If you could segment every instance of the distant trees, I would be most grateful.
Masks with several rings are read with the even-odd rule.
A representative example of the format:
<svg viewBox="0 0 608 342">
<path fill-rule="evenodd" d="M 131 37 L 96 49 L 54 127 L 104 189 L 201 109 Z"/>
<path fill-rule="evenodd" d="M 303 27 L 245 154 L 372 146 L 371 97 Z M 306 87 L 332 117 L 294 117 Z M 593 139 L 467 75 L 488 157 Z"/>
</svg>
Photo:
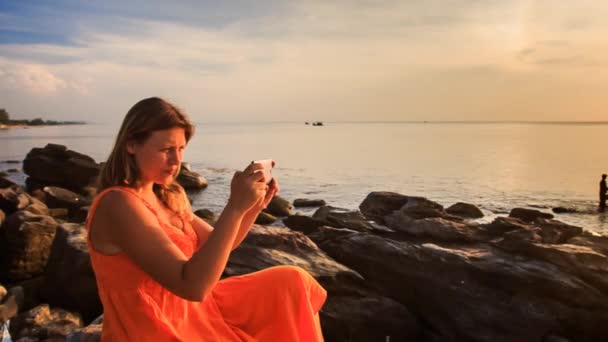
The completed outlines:
<svg viewBox="0 0 608 342">
<path fill-rule="evenodd" d="M 4 108 L 0 108 L 0 124 L 8 124 L 10 120 L 10 118 L 9 114 Z"/>
</svg>

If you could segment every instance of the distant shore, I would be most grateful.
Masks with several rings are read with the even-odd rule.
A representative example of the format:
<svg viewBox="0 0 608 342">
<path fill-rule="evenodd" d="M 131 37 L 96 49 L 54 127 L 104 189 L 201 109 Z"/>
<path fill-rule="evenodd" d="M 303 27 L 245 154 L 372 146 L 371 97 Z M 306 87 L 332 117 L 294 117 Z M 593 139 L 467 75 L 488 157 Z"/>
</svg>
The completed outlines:
<svg viewBox="0 0 608 342">
<path fill-rule="evenodd" d="M 88 123 L 81 121 L 50 121 L 52 120 L 47 121 L 41 120 L 43 121 L 30 120 L 32 121 L 25 120 L 21 120 L 17 122 L 12 122 L 8 124 L 0 124 L 0 129 L 3 130 L 15 128 L 24 128 L 46 126 L 71 125 L 83 125 Z"/>
</svg>

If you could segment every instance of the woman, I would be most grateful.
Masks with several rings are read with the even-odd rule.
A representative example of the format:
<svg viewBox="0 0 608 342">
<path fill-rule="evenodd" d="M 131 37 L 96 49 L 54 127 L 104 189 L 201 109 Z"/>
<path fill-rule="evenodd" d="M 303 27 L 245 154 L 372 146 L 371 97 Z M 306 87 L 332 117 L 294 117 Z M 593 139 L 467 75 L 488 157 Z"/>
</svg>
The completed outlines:
<svg viewBox="0 0 608 342">
<path fill-rule="evenodd" d="M 326 298 L 326 291 L 305 271 L 295 266 L 278 266 L 246 275 L 220 279 L 230 253 L 243 240 L 258 214 L 269 202 L 279 189 L 276 179 L 267 186 L 259 164 L 251 164 L 243 171 L 234 173 L 228 203 L 213 228 L 193 214 L 184 190 L 175 180 L 181 164 L 183 151 L 193 132 L 193 127 L 186 116 L 173 105 L 159 98 L 147 98 L 134 105 L 124 119 L 112 152 L 102 170 L 98 195 L 92 204 L 87 222 L 90 254 L 104 311 L 102 341 L 323 341 L 318 313 Z"/>
</svg>

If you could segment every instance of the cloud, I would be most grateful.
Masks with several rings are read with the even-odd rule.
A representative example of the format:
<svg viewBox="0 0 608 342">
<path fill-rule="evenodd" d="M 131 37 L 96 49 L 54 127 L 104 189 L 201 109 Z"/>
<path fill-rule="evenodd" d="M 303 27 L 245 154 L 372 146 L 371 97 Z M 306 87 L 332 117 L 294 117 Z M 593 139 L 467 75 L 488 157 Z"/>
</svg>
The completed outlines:
<svg viewBox="0 0 608 342">
<path fill-rule="evenodd" d="M 13 63 L 0 60 L 0 82 L 4 90 L 22 90 L 32 95 L 40 95 L 44 96 L 54 94 L 68 87 L 67 82 L 56 75 L 43 65 Z"/>
</svg>

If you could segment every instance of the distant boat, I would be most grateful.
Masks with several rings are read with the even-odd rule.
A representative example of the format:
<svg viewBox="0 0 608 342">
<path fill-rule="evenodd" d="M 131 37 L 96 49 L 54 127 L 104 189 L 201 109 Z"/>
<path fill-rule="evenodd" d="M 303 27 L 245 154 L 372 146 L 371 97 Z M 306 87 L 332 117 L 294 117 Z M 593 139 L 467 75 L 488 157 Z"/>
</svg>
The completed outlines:
<svg viewBox="0 0 608 342">
<path fill-rule="evenodd" d="M 310 125 L 310 123 L 309 122 L 305 122 L 305 125 Z"/>
<path fill-rule="evenodd" d="M 313 124 L 311 125 L 316 126 L 323 126 L 323 122 L 313 122 Z"/>
</svg>

